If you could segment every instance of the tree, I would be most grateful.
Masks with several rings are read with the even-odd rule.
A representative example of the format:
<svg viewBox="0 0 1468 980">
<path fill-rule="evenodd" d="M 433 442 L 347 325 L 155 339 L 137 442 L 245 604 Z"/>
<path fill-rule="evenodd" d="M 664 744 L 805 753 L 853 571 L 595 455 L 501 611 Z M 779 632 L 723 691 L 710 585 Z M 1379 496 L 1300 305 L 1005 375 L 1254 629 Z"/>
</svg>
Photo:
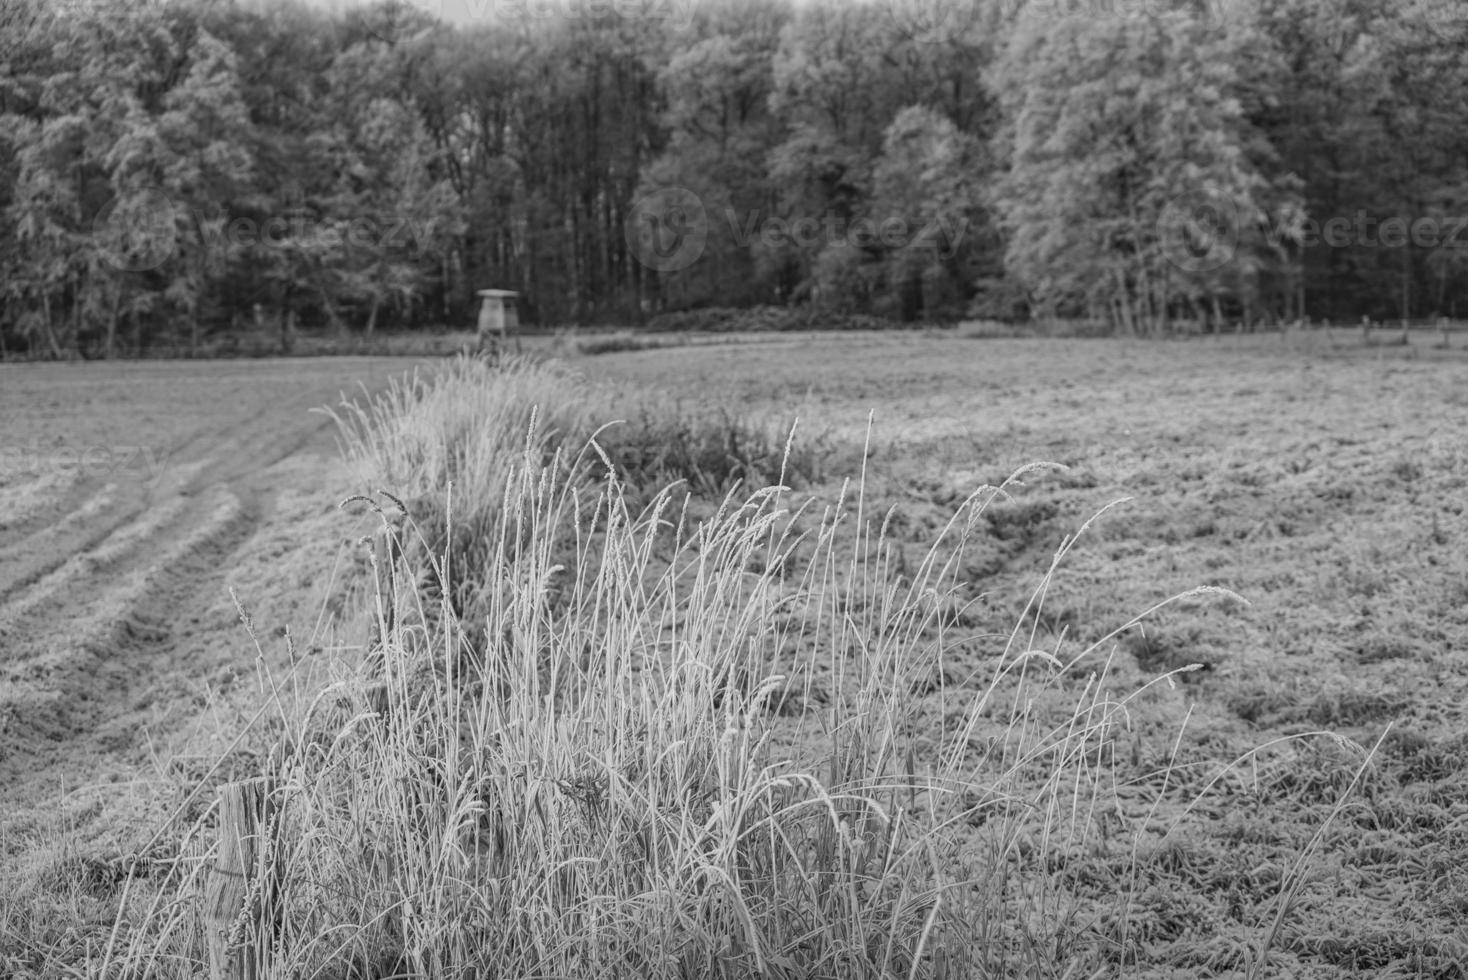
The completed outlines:
<svg viewBox="0 0 1468 980">
<path fill-rule="evenodd" d="M 787 303 L 908 318 L 1037 313 L 1098 318 L 1126 331 L 1157 332 L 1177 317 L 1274 321 L 1311 315 L 1419 317 L 1468 309 L 1468 236 L 1456 223 L 1468 201 L 1468 20 L 1455 0 L 1175 0 L 1109 5 L 971 0 L 700 0 L 690 3 L 536 5 L 533 16 L 500 15 L 471 28 L 440 22 L 416 4 L 387 0 L 342 16 L 301 0 L 69 0 L 63 10 L 36 0 L 12 0 L 0 6 L 0 341 L 52 355 L 107 353 L 272 321 L 343 330 L 470 321 L 477 288 L 498 284 L 520 290 L 531 321 L 637 320 L 658 307 Z M 638 223 L 656 202 L 692 202 L 701 218 L 696 262 L 645 262 Z"/>
<path fill-rule="evenodd" d="M 178 84 L 165 93 L 156 126 L 156 159 L 129 160 L 125 145 L 118 147 L 114 182 L 124 194 L 149 193 L 147 181 L 150 175 L 177 212 L 177 265 L 165 294 L 172 308 L 187 322 L 191 349 L 198 350 L 201 316 L 214 295 L 214 287 L 238 258 L 242 245 L 225 234 L 228 209 L 245 194 L 253 175 L 253 161 L 247 145 L 250 123 L 242 95 L 236 55 L 224 42 L 200 27 L 191 39 L 188 64 Z"/>
<path fill-rule="evenodd" d="M 885 132 L 882 154 L 875 165 L 872 224 L 877 227 L 901 228 L 905 232 L 885 248 L 889 282 L 902 319 L 953 315 L 964 312 L 973 281 L 985 271 L 985 248 L 992 245 L 981 189 L 993 171 L 980 140 L 963 132 L 945 115 L 919 105 L 902 109 Z"/>
<path fill-rule="evenodd" d="M 1002 92 L 1007 118 L 1008 171 L 993 200 L 1008 235 L 1005 267 L 1029 292 L 1034 307 L 1044 313 L 1104 318 L 1127 332 L 1159 332 L 1177 310 L 1224 297 L 1246 309 L 1256 300 L 1269 220 L 1264 204 L 1270 186 L 1248 152 L 1252 137 L 1235 92 L 1237 80 L 1230 51 L 1211 26 L 1184 10 L 1053 17 L 1039 9 L 1021 20 L 995 73 L 993 87 Z"/>
<path fill-rule="evenodd" d="M 767 3 L 712 8 L 709 16 L 678 33 L 656 80 L 666 107 L 661 121 L 669 133 L 665 150 L 643 170 L 638 198 L 665 188 L 683 188 L 698 196 L 708 221 L 702 260 L 686 269 L 648 279 L 649 302 L 671 301 L 681 305 L 712 301 L 737 304 L 778 299 L 780 285 L 762 274 L 755 257 L 760 222 L 771 214 L 773 194 L 763 163 L 780 132 L 769 106 L 772 59 L 786 15 L 785 7 Z"/>
</svg>

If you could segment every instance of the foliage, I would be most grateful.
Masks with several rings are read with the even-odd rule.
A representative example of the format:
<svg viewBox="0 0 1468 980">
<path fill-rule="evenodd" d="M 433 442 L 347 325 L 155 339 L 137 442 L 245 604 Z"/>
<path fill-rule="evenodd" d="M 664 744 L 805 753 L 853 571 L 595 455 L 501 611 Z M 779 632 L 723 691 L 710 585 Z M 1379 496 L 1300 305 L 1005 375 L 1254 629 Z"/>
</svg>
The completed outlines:
<svg viewBox="0 0 1468 980">
<path fill-rule="evenodd" d="M 298 0 L 259 5 L 233 0 L 77 0 L 59 11 L 38 0 L 9 0 L 0 19 L 0 354 L 104 355 L 183 345 L 203 351 L 213 334 L 250 331 L 289 350 L 296 325 L 337 332 L 473 324 L 478 288 L 517 289 L 526 323 L 639 325 L 663 313 L 706 307 L 784 306 L 930 323 L 959 317 L 1085 317 L 1133 333 L 1170 331 L 1174 323 L 1459 316 L 1465 301 L 1468 110 L 1467 24 L 1454 0 L 1256 0 L 1095 4 L 904 0 L 660 0 L 645 4 L 531 4 L 534 16 L 512 18 L 489 3 L 449 24 L 398 0 L 332 13 Z M 700 251 L 676 268 L 654 268 L 638 250 L 639 205 L 675 190 L 699 203 Z"/>
<path fill-rule="evenodd" d="M 460 358 L 443 371 L 394 382 L 386 393 L 366 405 L 344 400 L 336 417 L 349 456 L 361 469 L 363 487 L 390 487 L 429 554 L 462 573 L 454 599 L 460 614 L 483 611 L 484 598 L 463 571 L 494 561 L 506 533 L 506 496 L 513 473 L 529 459 L 556 470 L 558 479 L 573 479 L 557 467 L 576 471 L 578 480 L 602 470 L 631 488 L 673 485 L 713 498 L 741 486 L 764 487 L 782 480 L 798 485 L 819 477 L 824 449 L 817 443 L 792 445 L 789 434 L 725 409 L 688 407 L 650 393 L 635 395 L 587 385 L 576 373 L 554 362 L 514 359 L 496 367 L 476 358 Z M 638 492 L 630 489 L 623 494 L 632 502 Z"/>
<path fill-rule="evenodd" d="M 1041 312 L 1106 318 L 1132 333 L 1160 332 L 1184 302 L 1205 297 L 1256 304 L 1261 257 L 1250 238 L 1254 230 L 1272 223 L 1262 198 L 1269 184 L 1245 151 L 1252 138 L 1235 95 L 1234 64 L 1213 26 L 1182 10 L 1163 14 L 1123 7 L 1118 14 L 1023 18 L 995 78 L 1006 99 L 1011 160 L 1008 177 L 994 198 L 1009 236 L 1006 264 Z M 1216 209 L 1223 221 L 1218 241 L 1199 242 L 1205 255 L 1179 254 L 1168 238 L 1169 208 Z"/>
<path fill-rule="evenodd" d="M 819 330 L 884 330 L 901 328 L 905 325 L 897 321 L 861 314 L 847 314 L 817 308 L 809 309 L 772 306 L 760 306 L 748 308 L 710 307 L 658 314 L 647 322 L 646 329 L 651 333 L 674 332 L 706 333 L 765 332 Z"/>
</svg>

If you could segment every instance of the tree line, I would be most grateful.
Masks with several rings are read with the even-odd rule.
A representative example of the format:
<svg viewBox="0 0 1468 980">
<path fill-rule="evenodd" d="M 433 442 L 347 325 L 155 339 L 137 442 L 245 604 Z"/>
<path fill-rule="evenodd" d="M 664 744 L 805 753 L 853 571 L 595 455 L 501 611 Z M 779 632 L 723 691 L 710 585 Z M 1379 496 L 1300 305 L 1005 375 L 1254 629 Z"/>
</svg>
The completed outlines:
<svg viewBox="0 0 1468 980">
<path fill-rule="evenodd" d="M 1150 335 L 1191 324 L 1468 315 L 1468 18 L 1456 0 L 532 0 L 486 5 L 465 23 L 438 20 L 428 0 L 325 9 L 291 0 L 0 0 L 0 353 L 122 352 L 302 326 L 346 332 L 472 324 L 478 288 L 518 289 L 523 319 L 542 324 L 642 322 L 658 312 L 705 307 L 793 306 L 901 320 L 1084 318 L 1114 330 Z"/>
</svg>

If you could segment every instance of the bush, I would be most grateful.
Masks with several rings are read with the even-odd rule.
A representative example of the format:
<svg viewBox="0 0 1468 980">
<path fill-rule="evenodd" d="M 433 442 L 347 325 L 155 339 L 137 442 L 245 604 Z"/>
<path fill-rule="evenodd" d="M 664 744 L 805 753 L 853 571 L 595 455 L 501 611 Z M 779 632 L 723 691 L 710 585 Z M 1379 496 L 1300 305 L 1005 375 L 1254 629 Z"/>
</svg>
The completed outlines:
<svg viewBox="0 0 1468 980">
<path fill-rule="evenodd" d="M 625 423 L 601 430 L 596 442 L 631 488 L 655 489 L 683 481 L 693 493 L 715 500 L 737 484 L 753 489 L 780 483 L 797 487 L 820 480 L 827 447 L 819 440 L 796 443 L 777 431 L 721 408 L 692 412 L 679 403 L 654 396 L 643 396 Z"/>
<path fill-rule="evenodd" d="M 728 308 L 705 308 L 663 313 L 653 317 L 645 328 L 651 332 L 769 332 L 847 330 L 893 330 L 922 328 L 932 325 L 927 323 L 905 323 L 862 314 L 851 314 L 806 307 L 785 307 L 762 306 L 744 309 Z"/>
<path fill-rule="evenodd" d="M 738 484 L 763 487 L 781 478 L 799 485 L 818 476 L 825 451 L 819 442 L 794 444 L 786 433 L 713 406 L 692 414 L 679 403 L 646 392 L 633 396 L 592 385 L 561 364 L 514 357 L 498 367 L 476 358 L 461 358 L 430 376 L 415 373 L 363 407 L 344 400 L 336 420 L 364 493 L 388 488 L 400 510 L 395 516 L 410 555 L 440 558 L 456 615 L 477 618 L 486 600 L 475 575 L 525 536 L 505 525 L 517 515 L 506 504 L 512 475 L 529 467 L 548 467 L 577 487 L 595 482 L 608 466 L 635 498 L 640 487 L 655 488 L 678 482 L 715 499 Z M 421 576 L 431 587 L 443 587 L 438 576 Z M 617 424 L 600 424 L 619 415 L 628 420 Z"/>
<path fill-rule="evenodd" d="M 678 343 L 677 338 L 656 337 L 624 330 L 608 333 L 597 333 L 578 336 L 572 331 L 557 336 L 557 349 L 569 354 L 586 356 L 658 349 Z"/>
</svg>

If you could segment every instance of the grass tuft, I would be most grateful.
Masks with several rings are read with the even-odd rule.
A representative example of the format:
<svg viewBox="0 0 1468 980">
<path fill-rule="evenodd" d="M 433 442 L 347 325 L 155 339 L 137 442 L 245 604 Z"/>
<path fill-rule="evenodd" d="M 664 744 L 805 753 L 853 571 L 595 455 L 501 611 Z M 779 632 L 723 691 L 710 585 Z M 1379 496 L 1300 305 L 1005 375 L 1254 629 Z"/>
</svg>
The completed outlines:
<svg viewBox="0 0 1468 980">
<path fill-rule="evenodd" d="M 1192 808 L 1225 774 L 1203 782 L 1172 755 L 1155 763 L 1127 762 L 1134 707 L 1194 668 L 1185 663 L 1124 690 L 1112 672 L 1117 639 L 1175 600 L 1166 600 L 1079 650 L 1039 632 L 1056 572 L 1078 539 L 1066 538 L 1008 634 L 976 639 L 952 611 L 966 604 L 968 552 L 997 528 L 1026 533 L 1052 515 L 1009 502 L 1019 478 L 972 491 L 916 559 L 890 536 L 890 515 L 871 511 L 860 479 L 827 504 L 798 503 L 788 485 L 799 451 L 727 419 L 708 430 L 635 414 L 623 434 L 597 427 L 606 397 L 557 366 L 518 361 L 499 369 L 463 360 L 438 376 L 409 380 L 367 407 L 338 413 L 345 451 L 373 484 L 382 540 L 369 649 L 335 660 L 326 685 L 266 676 L 271 749 L 261 757 L 278 818 L 261 853 L 271 910 L 240 930 L 278 977 L 983 977 L 1102 976 L 1135 961 L 1140 944 L 1170 941 L 1207 921 L 1208 909 L 1172 897 L 1147 879 L 1147 869 L 1190 867 L 1184 845 L 1141 846 L 1162 825 L 1161 805 Z M 195 977 L 206 963 L 198 911 L 212 814 L 203 815 L 152 905 L 127 908 L 102 965 L 108 977 Z M 1266 963 L 1326 826 L 1279 885 L 1265 940 L 1241 951 L 1252 973 Z M 945 656 L 957 644 L 985 643 L 984 668 L 960 677 Z M 682 479 L 704 500 L 640 481 Z M 1340 781 L 1346 795 L 1362 781 L 1363 764 Z"/>
</svg>

